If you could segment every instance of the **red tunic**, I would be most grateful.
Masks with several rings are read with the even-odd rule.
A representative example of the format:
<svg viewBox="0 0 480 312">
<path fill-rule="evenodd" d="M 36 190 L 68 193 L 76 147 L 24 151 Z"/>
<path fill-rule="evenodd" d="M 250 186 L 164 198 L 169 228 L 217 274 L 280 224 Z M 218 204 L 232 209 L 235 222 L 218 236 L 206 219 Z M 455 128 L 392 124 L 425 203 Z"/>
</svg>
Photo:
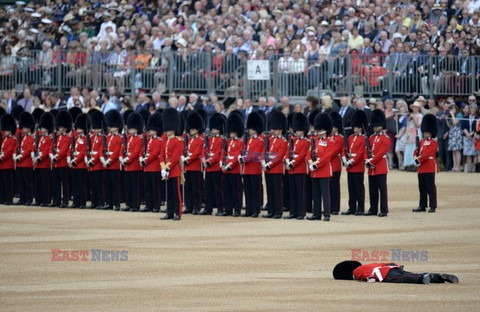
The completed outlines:
<svg viewBox="0 0 480 312">
<path fill-rule="evenodd" d="M 102 138 L 102 134 L 97 134 L 99 135 L 91 135 L 90 138 L 91 144 L 90 142 L 91 150 L 91 156 L 90 163 L 94 165 L 89 168 L 91 171 L 95 171 L 104 170 L 103 164 L 99 158 L 104 157 L 104 152 Z"/>
<path fill-rule="evenodd" d="M 386 133 L 382 132 L 371 135 L 369 139 L 373 157 L 372 156 L 371 164 L 375 166 L 373 169 L 369 168 L 368 171 L 368 175 L 379 175 L 388 173 L 388 167 L 387 162 L 386 155 L 389 149 L 390 143 L 390 139 Z"/>
<path fill-rule="evenodd" d="M 240 174 L 240 165 L 238 161 L 238 158 L 241 154 L 241 152 L 243 148 L 243 143 L 241 139 L 228 139 L 227 144 L 226 166 L 227 166 L 232 170 L 225 171 L 225 173 L 230 174 Z"/>
<path fill-rule="evenodd" d="M 171 138 L 167 138 L 164 149 L 160 155 L 160 159 L 161 167 L 169 170 L 169 174 L 168 177 L 171 178 L 180 177 L 181 174 L 180 159 L 184 152 L 184 143 L 182 139 L 178 137 L 173 137 Z"/>
<path fill-rule="evenodd" d="M 38 150 L 38 160 L 36 166 L 35 164 L 35 168 L 42 169 L 50 169 L 50 159 L 49 154 L 52 152 L 53 142 L 51 137 L 47 135 L 40 135 L 39 137 Z"/>
<path fill-rule="evenodd" d="M 373 277 L 376 281 L 381 282 L 385 279 L 389 271 L 393 268 L 400 267 L 394 263 L 372 263 L 370 264 L 362 265 L 356 268 L 353 272 L 353 276 L 355 280 L 369 281 L 368 279 Z"/>
<path fill-rule="evenodd" d="M 2 135 L 2 138 L 0 152 L 1 157 L 0 160 L 0 170 L 3 170 L 14 169 L 14 165 L 13 156 L 17 148 L 17 138 L 13 136 L 10 136 L 6 137 Z"/>
<path fill-rule="evenodd" d="M 419 152 L 420 156 L 417 158 L 420 163 L 419 167 L 417 169 L 417 173 L 434 173 L 438 172 L 437 160 L 437 156 L 436 156 L 438 148 L 438 142 L 434 139 L 422 139 L 419 144 Z M 415 151 L 413 156 L 417 156 L 415 153 Z"/>
<path fill-rule="evenodd" d="M 187 155 L 186 159 L 187 163 L 185 167 L 185 171 L 201 171 L 201 159 L 202 153 L 204 146 L 204 139 L 198 135 L 194 137 L 189 137 L 187 142 Z"/>
<path fill-rule="evenodd" d="M 123 137 L 119 134 L 109 134 L 106 139 L 107 147 L 107 153 L 103 153 L 105 154 L 105 161 L 108 161 L 110 165 L 105 169 L 109 170 L 118 170 L 120 169 L 120 165 L 119 158 L 121 155 L 123 147 L 122 138 Z"/>
<path fill-rule="evenodd" d="M 206 168 L 205 172 L 217 172 L 221 170 L 220 165 L 221 160 L 222 156 L 222 137 L 218 135 L 214 136 L 210 136 L 209 139 L 209 154 L 205 155 L 206 161 L 210 163 L 210 166 Z"/>
<path fill-rule="evenodd" d="M 344 139 L 343 135 L 339 134 L 335 135 L 331 135 L 329 138 L 332 142 L 332 156 L 331 160 L 332 170 L 334 172 L 340 172 L 342 171 L 341 158 L 342 153 L 343 155 L 344 147 Z"/>
<path fill-rule="evenodd" d="M 284 174 L 285 171 L 284 160 L 288 150 L 288 144 L 285 138 L 281 137 L 269 136 L 268 164 L 271 170 L 266 171 L 266 174 Z"/>
<path fill-rule="evenodd" d="M 146 157 L 145 161 L 146 165 L 144 169 L 145 172 L 159 172 L 161 171 L 160 162 L 160 155 L 162 151 L 162 139 L 159 137 L 155 136 L 153 137 L 149 137 L 148 141 L 147 142 L 147 150 Z"/>
<path fill-rule="evenodd" d="M 263 155 L 265 151 L 263 138 L 260 136 L 252 136 L 247 140 L 246 149 L 246 154 L 244 158 L 243 175 L 255 175 L 262 174 L 261 161 L 263 159 Z"/>
<path fill-rule="evenodd" d="M 366 150 L 365 136 L 356 134 L 354 134 L 349 136 L 348 140 L 348 144 L 350 156 L 349 160 L 352 160 L 351 165 L 346 168 L 347 172 L 354 173 L 364 173 L 365 169 L 365 148 Z M 343 152 L 343 156 L 346 156 L 345 149 Z"/>
<path fill-rule="evenodd" d="M 57 147 L 56 161 L 52 163 L 54 168 L 63 168 L 68 167 L 67 158 L 70 154 L 71 136 L 65 134 L 58 136 L 57 137 L 57 143 L 56 149 Z"/>
<path fill-rule="evenodd" d="M 87 168 L 85 162 L 85 156 L 87 155 L 86 136 L 82 134 L 83 135 L 78 135 L 75 140 L 74 160 L 73 158 L 73 160 L 76 165 L 72 168 L 75 169 L 85 169 Z"/>
<path fill-rule="evenodd" d="M 332 145 L 333 144 L 329 138 L 318 138 L 318 137 L 314 139 L 315 145 L 315 151 L 316 161 L 314 162 L 318 168 L 310 173 L 311 178 L 327 178 L 332 176 L 332 168 L 330 160 L 331 159 L 333 150 Z M 307 156 L 307 162 L 312 159 L 312 153 L 310 152 Z"/>
<path fill-rule="evenodd" d="M 141 135 L 130 135 L 127 140 L 127 155 L 126 162 L 123 168 L 126 172 L 133 171 L 141 171 L 142 169 L 139 160 L 141 156 L 143 149 L 143 143 Z"/>
<path fill-rule="evenodd" d="M 34 135 L 27 135 L 22 137 L 21 144 L 20 156 L 21 156 L 18 161 L 16 166 L 19 168 L 33 168 L 33 164 L 31 156 L 34 150 L 34 146 L 35 140 L 33 136 Z"/>
<path fill-rule="evenodd" d="M 306 157 L 308 153 L 310 146 L 310 141 L 306 138 L 302 138 L 294 137 L 293 140 L 293 169 L 289 170 L 288 174 L 307 174 L 307 168 Z M 289 146 L 286 155 L 286 159 L 290 159 L 290 148 Z"/>
</svg>

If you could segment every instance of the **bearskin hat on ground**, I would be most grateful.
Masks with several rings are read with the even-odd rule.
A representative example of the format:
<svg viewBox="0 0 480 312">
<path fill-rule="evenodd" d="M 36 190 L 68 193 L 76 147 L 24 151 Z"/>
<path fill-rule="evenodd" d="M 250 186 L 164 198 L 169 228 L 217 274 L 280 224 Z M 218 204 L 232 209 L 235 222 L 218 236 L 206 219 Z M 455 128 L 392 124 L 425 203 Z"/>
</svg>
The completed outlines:
<svg viewBox="0 0 480 312">
<path fill-rule="evenodd" d="M 344 261 L 340 263 L 339 263 L 334 267 L 333 274 L 334 279 L 339 280 L 353 280 L 353 271 L 357 268 L 362 265 L 360 262 L 356 261 Z"/>
</svg>

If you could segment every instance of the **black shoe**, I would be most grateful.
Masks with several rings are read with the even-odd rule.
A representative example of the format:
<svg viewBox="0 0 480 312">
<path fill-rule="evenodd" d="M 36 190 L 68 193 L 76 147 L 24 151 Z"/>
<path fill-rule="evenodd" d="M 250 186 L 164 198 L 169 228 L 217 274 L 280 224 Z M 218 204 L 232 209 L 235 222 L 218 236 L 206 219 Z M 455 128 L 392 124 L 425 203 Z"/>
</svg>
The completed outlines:
<svg viewBox="0 0 480 312">
<path fill-rule="evenodd" d="M 262 215 L 262 218 L 273 218 L 274 217 L 273 214 L 269 214 L 265 215 Z"/>
<path fill-rule="evenodd" d="M 49 207 L 57 207 L 60 205 L 57 203 L 52 203 L 47 206 Z"/>
<path fill-rule="evenodd" d="M 208 212 L 204 210 L 201 211 L 197 213 L 200 215 L 212 215 L 212 212 Z"/>
<path fill-rule="evenodd" d="M 289 214 L 291 215 L 284 216 L 283 219 L 293 219 L 298 218 L 296 216 Z"/>
<path fill-rule="evenodd" d="M 252 214 L 251 217 L 254 218 L 258 218 L 259 215 L 255 213 L 256 214 Z"/>
<path fill-rule="evenodd" d="M 417 207 L 419 208 L 412 209 L 412 212 L 426 212 L 426 208 L 425 208 Z"/>
<path fill-rule="evenodd" d="M 378 214 L 378 217 L 386 217 L 387 215 L 387 213 L 384 213 L 382 212 Z"/>
<path fill-rule="evenodd" d="M 25 205 L 25 202 L 19 201 L 18 201 L 13 204 L 17 205 Z"/>
<path fill-rule="evenodd" d="M 183 214 L 187 214 L 192 213 L 192 210 L 188 210 L 186 208 L 183 212 Z"/>
<path fill-rule="evenodd" d="M 309 217 L 307 217 L 307 220 L 321 220 L 321 216 L 317 216 L 313 215 Z"/>
<path fill-rule="evenodd" d="M 96 205 L 92 204 L 91 203 L 88 207 L 88 209 L 92 209 L 96 208 Z"/>
<path fill-rule="evenodd" d="M 153 208 L 152 211 L 153 213 L 157 213 L 161 210 L 157 208 Z"/>
<path fill-rule="evenodd" d="M 168 211 L 165 209 L 160 209 L 159 212 L 161 213 L 165 213 Z"/>
<path fill-rule="evenodd" d="M 299 216 L 295 218 L 298 220 L 304 220 L 305 217 L 303 216 Z"/>
<path fill-rule="evenodd" d="M 32 202 L 28 202 L 23 205 L 27 206 L 32 206 Z M 65 207 L 66 207 L 66 206 L 65 205 Z"/>
<path fill-rule="evenodd" d="M 129 211 L 130 211 L 130 207 L 126 206 L 128 207 L 126 207 L 119 209 L 122 211 L 126 211 L 124 212 Z"/>
<path fill-rule="evenodd" d="M 349 215 L 354 214 L 354 212 L 350 210 L 347 210 L 347 211 L 340 213 L 343 215 Z"/>
<path fill-rule="evenodd" d="M 373 212 L 374 211 L 369 210 L 368 212 L 363 214 L 363 215 L 368 216 L 373 216 L 378 214 Z"/>
<path fill-rule="evenodd" d="M 250 214 L 244 213 L 246 214 L 242 214 L 241 217 L 251 217 L 251 214 Z"/>
<path fill-rule="evenodd" d="M 436 209 L 437 208 L 431 208 L 427 211 L 430 213 L 435 213 Z"/>
<path fill-rule="evenodd" d="M 69 205 L 65 204 L 62 204 L 58 207 L 61 208 L 65 208 Z"/>
<path fill-rule="evenodd" d="M 182 218 L 178 215 L 174 215 L 173 220 L 176 221 L 180 221 L 181 219 Z"/>
<path fill-rule="evenodd" d="M 130 208 L 130 211 L 133 212 L 138 212 L 139 210 L 139 208 L 137 207 L 135 208 Z"/>
<path fill-rule="evenodd" d="M 324 221 L 330 221 L 330 217 L 329 216 L 325 216 L 323 220 Z"/>
<path fill-rule="evenodd" d="M 431 278 L 430 274 L 426 273 L 428 274 L 424 274 L 422 280 L 422 284 L 430 284 L 431 280 Z"/>
<path fill-rule="evenodd" d="M 239 217 L 240 215 L 240 213 L 238 212 L 234 212 L 233 215 L 233 217 Z"/>
<path fill-rule="evenodd" d="M 200 214 L 200 211 L 198 210 L 193 210 L 192 213 L 194 215 Z"/>
<path fill-rule="evenodd" d="M 83 205 L 81 205 L 77 208 L 81 209 L 85 209 L 86 207 Z"/>
<path fill-rule="evenodd" d="M 148 207 L 145 207 L 139 210 L 141 212 L 152 212 L 152 209 Z"/>
<path fill-rule="evenodd" d="M 113 209 L 115 211 L 120 211 L 120 207 L 118 206 L 114 206 Z"/>
<path fill-rule="evenodd" d="M 457 276 L 448 274 L 440 274 L 441 279 L 445 280 L 444 281 L 444 282 L 455 283 L 459 283 L 459 280 Z"/>
<path fill-rule="evenodd" d="M 66 208 L 78 208 L 80 207 L 74 204 L 71 205 L 70 205 Z"/>
<path fill-rule="evenodd" d="M 175 218 L 174 217 L 174 216 L 166 214 L 164 217 L 160 218 L 160 220 L 167 220 Z"/>
<path fill-rule="evenodd" d="M 281 219 L 282 217 L 282 215 L 275 215 L 274 214 L 273 219 Z"/>
<path fill-rule="evenodd" d="M 47 204 L 43 203 L 39 205 L 42 207 L 46 207 L 49 205 Z M 4 205 L 9 205 L 9 202 L 5 202 Z"/>
<path fill-rule="evenodd" d="M 3 205 L 11 205 L 14 203 L 10 202 L 4 202 Z M 46 206 L 43 207 L 48 206 L 45 204 L 41 204 Z"/>
<path fill-rule="evenodd" d="M 360 211 L 357 211 L 353 214 L 356 216 L 360 216 L 364 215 L 364 212 Z"/>
<path fill-rule="evenodd" d="M 331 215 L 337 215 L 340 213 L 336 211 L 335 212 L 331 212 Z"/>
</svg>

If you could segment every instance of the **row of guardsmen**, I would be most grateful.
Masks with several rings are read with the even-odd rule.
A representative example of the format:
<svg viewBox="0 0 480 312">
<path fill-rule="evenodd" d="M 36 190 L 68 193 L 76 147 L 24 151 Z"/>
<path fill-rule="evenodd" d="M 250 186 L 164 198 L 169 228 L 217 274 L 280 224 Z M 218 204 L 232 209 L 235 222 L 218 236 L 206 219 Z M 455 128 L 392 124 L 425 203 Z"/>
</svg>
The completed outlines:
<svg viewBox="0 0 480 312">
<path fill-rule="evenodd" d="M 1 111 L 0 190 L 0 204 L 11 205 L 15 193 L 19 198 L 17 205 L 33 205 L 66 208 L 86 208 L 89 199 L 89 208 L 129 211 L 148 211 L 159 212 L 162 204 L 166 203 L 166 214 L 162 219 L 180 220 L 183 213 L 210 215 L 216 210 L 216 216 L 258 217 L 264 202 L 263 173 L 266 184 L 266 218 L 304 219 L 307 211 L 313 213 L 306 219 L 330 221 L 330 215 L 338 215 L 340 211 L 340 180 L 342 165 L 346 168 L 349 194 L 348 209 L 341 214 L 388 216 L 387 184 L 388 166 L 386 156 L 390 142 L 385 132 L 386 122 L 384 113 L 380 110 L 373 110 L 370 125 L 374 132 L 368 139 L 365 133 L 368 123 L 366 113 L 357 109 L 352 118 L 353 134 L 346 139 L 340 115 L 336 112 L 324 113 L 313 111 L 308 117 L 298 112 L 287 117 L 279 111 L 274 111 L 266 118 L 260 110 L 249 113 L 246 123 L 241 112 L 233 111 L 228 118 L 216 112 L 208 119 L 204 110 L 180 113 L 170 108 L 152 114 L 127 111 L 123 117 L 114 109 L 105 114 L 95 109 L 86 114 L 74 108 L 69 111 L 34 113 L 22 112 L 15 117 Z M 436 191 L 435 182 L 437 145 L 435 139 L 438 126 L 435 116 L 426 115 L 422 123 L 423 140 L 419 141 L 415 153 L 420 194 L 419 208 L 412 210 L 416 212 L 436 210 Z M 370 209 L 365 213 L 364 169 L 368 170 Z M 143 201 L 146 207 L 140 209 Z"/>
</svg>

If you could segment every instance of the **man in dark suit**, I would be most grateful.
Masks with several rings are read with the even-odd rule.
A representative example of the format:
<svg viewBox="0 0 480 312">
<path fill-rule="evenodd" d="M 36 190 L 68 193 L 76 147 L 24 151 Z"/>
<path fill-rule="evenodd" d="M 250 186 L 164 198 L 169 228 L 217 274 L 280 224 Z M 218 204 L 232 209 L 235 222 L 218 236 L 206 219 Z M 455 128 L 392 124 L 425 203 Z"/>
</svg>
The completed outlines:
<svg viewBox="0 0 480 312">
<path fill-rule="evenodd" d="M 334 61 L 332 76 L 331 80 L 332 88 L 334 91 L 340 86 L 341 86 L 344 81 L 347 74 L 347 63 L 346 52 L 345 48 L 341 48 L 339 54 L 339 55 Z"/>
<path fill-rule="evenodd" d="M 449 110 L 446 106 L 445 100 L 443 99 L 438 102 L 438 110 L 436 114 L 438 121 L 439 121 L 438 126 L 437 138 L 438 146 L 438 158 L 440 164 L 441 162 L 444 166 L 446 172 L 452 169 L 452 153 L 447 149 L 448 145 L 448 136 L 449 128 L 447 123 L 447 119 L 449 116 Z"/>
<path fill-rule="evenodd" d="M 135 109 L 136 112 L 139 112 L 143 110 L 148 110 L 148 106 L 149 102 L 147 97 L 145 93 L 141 92 L 138 96 L 138 103 L 139 103 Z"/>
<path fill-rule="evenodd" d="M 340 99 L 340 108 L 339 113 L 342 118 L 343 124 L 345 130 L 345 134 L 347 137 L 352 134 L 353 134 L 353 130 L 351 127 L 351 119 L 355 110 L 355 109 L 351 107 L 349 97 L 345 96 Z"/>
<path fill-rule="evenodd" d="M 370 127 L 370 123 L 371 119 L 372 111 L 366 104 L 366 99 L 364 98 L 360 98 L 355 100 L 355 106 L 357 110 L 361 110 L 365 112 L 367 116 L 368 126 L 366 130 L 367 137 L 368 136 L 369 136 L 374 133 L 373 132 L 372 128 Z"/>
<path fill-rule="evenodd" d="M 198 95 L 194 93 L 191 93 L 189 97 L 189 103 L 193 108 L 195 110 L 203 108 L 203 106 L 204 106 L 202 102 L 198 101 Z"/>
<path fill-rule="evenodd" d="M 52 102 L 53 106 L 51 107 L 60 111 L 63 110 L 67 110 L 67 104 L 66 102 L 62 100 L 62 96 L 61 93 L 57 92 L 54 92 L 51 97 Z"/>
</svg>

